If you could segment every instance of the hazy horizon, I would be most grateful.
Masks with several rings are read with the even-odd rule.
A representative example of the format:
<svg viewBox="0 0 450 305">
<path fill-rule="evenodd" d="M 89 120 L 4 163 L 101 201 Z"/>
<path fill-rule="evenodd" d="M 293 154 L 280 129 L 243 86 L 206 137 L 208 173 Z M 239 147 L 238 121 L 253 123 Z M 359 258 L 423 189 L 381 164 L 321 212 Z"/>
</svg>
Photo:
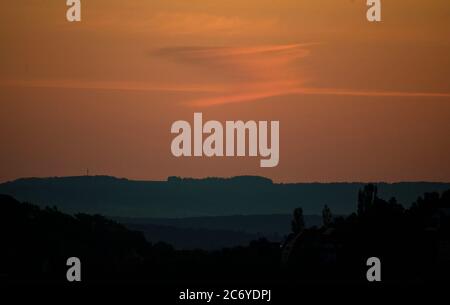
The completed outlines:
<svg viewBox="0 0 450 305">
<path fill-rule="evenodd" d="M 70 178 L 112 178 L 120 180 L 123 179 L 130 181 L 143 182 L 168 182 L 168 179 L 172 177 L 189 180 L 190 179 L 195 180 L 218 179 L 230 179 L 244 177 L 252 177 L 269 179 L 275 184 L 330 184 L 345 183 L 351 184 L 353 183 L 358 184 L 360 183 L 365 184 L 376 183 L 374 184 L 382 183 L 386 184 L 407 183 L 435 183 L 450 184 L 450 181 L 446 181 L 414 180 L 386 181 L 381 180 L 365 181 L 316 181 L 278 181 L 266 176 L 256 175 L 245 175 L 245 174 L 233 176 L 201 176 L 197 177 L 187 176 L 178 176 L 170 175 L 161 179 L 141 179 L 128 177 L 116 176 L 109 174 L 103 174 L 89 173 L 89 175 L 86 174 L 74 175 L 39 176 L 28 176 L 20 177 L 9 180 L 0 180 L 0 184 L 3 183 L 12 182 L 23 179 L 47 179 Z"/>
</svg>

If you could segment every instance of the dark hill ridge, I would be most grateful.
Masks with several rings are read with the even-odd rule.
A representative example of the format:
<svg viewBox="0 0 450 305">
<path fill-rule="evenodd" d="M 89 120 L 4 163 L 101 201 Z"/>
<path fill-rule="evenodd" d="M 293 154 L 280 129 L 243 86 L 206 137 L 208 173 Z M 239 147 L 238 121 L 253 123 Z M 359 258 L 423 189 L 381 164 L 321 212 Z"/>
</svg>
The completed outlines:
<svg viewBox="0 0 450 305">
<path fill-rule="evenodd" d="M 123 217 L 164 217 L 169 218 L 211 216 L 246 215 L 290 214 L 295 207 L 302 206 L 305 214 L 320 215 L 323 205 L 327 204 L 335 214 L 348 214 L 355 211 L 358 191 L 366 183 L 294 183 L 282 184 L 274 183 L 269 179 L 261 177 L 245 176 L 230 178 L 214 178 L 196 179 L 171 177 L 166 181 L 136 181 L 106 176 L 76 176 L 78 177 L 25 178 L 0 184 L 0 193 L 11 195 L 21 201 L 35 202 L 42 206 L 56 206 L 61 210 L 68 213 L 84 212 Z M 377 183 L 380 198 L 396 197 L 400 203 L 407 205 L 426 192 L 450 190 L 450 183 L 408 182 L 399 183 Z"/>
</svg>

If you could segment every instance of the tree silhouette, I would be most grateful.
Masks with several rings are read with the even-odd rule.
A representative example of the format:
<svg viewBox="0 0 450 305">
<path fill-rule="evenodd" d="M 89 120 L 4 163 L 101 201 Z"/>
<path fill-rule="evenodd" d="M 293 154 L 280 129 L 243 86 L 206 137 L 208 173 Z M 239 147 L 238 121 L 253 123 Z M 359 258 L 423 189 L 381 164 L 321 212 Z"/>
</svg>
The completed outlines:
<svg viewBox="0 0 450 305">
<path fill-rule="evenodd" d="M 358 195 L 358 215 L 362 215 L 368 210 L 369 210 L 377 198 L 377 188 L 374 184 L 369 184 L 365 186 L 363 190 L 359 190 Z"/>
<path fill-rule="evenodd" d="M 294 210 L 292 224 L 291 223 L 293 233 L 297 234 L 301 232 L 305 227 L 304 217 L 303 213 L 303 209 L 299 207 Z"/>
<path fill-rule="evenodd" d="M 325 205 L 322 211 L 322 218 L 324 227 L 329 227 L 331 225 L 333 218 L 331 210 L 327 205 Z"/>
</svg>

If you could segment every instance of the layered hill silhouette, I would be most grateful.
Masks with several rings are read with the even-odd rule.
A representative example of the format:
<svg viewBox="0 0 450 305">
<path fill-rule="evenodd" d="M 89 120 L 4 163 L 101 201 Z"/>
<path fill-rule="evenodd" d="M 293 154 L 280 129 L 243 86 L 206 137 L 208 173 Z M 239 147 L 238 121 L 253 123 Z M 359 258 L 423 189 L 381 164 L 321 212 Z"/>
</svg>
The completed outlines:
<svg viewBox="0 0 450 305">
<path fill-rule="evenodd" d="M 245 176 L 230 178 L 214 178 L 196 179 L 171 177 L 166 181 L 136 181 L 106 176 L 78 176 L 74 177 L 26 178 L 0 184 L 0 193 L 11 195 L 21 201 L 33 202 L 41 206 L 55 206 L 65 213 L 88 213 L 122 217 L 180 218 L 187 217 L 245 215 L 291 214 L 292 210 L 299 206 L 303 207 L 305 215 L 319 215 L 324 205 L 328 205 L 336 215 L 347 215 L 351 213 L 357 200 L 356 192 L 363 187 L 365 183 L 273 183 L 270 179 L 253 176 Z M 380 197 L 387 199 L 394 197 L 402 204 L 406 206 L 420 195 L 427 192 L 440 192 L 450 188 L 450 183 L 404 182 L 400 183 L 377 183 Z"/>
<path fill-rule="evenodd" d="M 268 235 L 275 234 L 282 235 L 287 234 L 290 230 L 290 222 L 292 218 L 291 214 L 250 215 L 211 216 L 197 217 L 173 218 L 156 218 L 136 217 L 132 218 L 124 217 L 113 217 L 113 219 L 128 225 L 138 225 L 149 224 L 161 226 L 174 227 L 185 229 L 193 228 L 194 229 L 227 230 L 231 230 L 245 232 L 252 234 L 257 234 Z M 322 224 L 322 217 L 318 215 L 304 215 L 306 227 L 319 226 Z"/>
<path fill-rule="evenodd" d="M 429 284 L 433 285 L 447 283 L 450 270 L 450 190 L 439 193 L 426 193 L 411 203 L 409 208 L 405 208 L 394 199 L 387 201 L 378 197 L 378 188 L 373 185 L 367 185 L 357 193 L 358 199 L 350 216 L 336 216 L 327 208 L 323 209 L 323 224 L 319 227 L 306 228 L 301 206 L 294 210 L 291 222 L 291 233 L 278 243 L 259 238 L 245 245 L 211 251 L 205 249 L 183 250 L 174 249 L 170 244 L 144 238 L 144 234 L 100 215 L 79 214 L 71 215 L 63 213 L 55 208 L 41 208 L 31 203 L 20 202 L 8 195 L 0 195 L 0 236 L 2 243 L 0 254 L 0 283 L 66 283 L 67 258 L 77 256 L 82 262 L 83 283 L 142 283 L 156 285 L 220 284 L 247 285 L 292 285 L 312 283 L 366 283 L 367 259 L 376 256 L 382 263 L 382 282 L 389 284 Z M 182 238 L 191 238 L 183 231 L 178 231 Z M 215 239 L 224 239 L 219 235 L 215 235 Z"/>
<path fill-rule="evenodd" d="M 285 236 L 290 233 L 292 215 L 286 214 L 274 214 L 272 215 L 243 215 L 221 216 L 192 217 L 184 218 L 141 218 L 113 217 L 114 220 L 125 225 L 129 229 L 143 232 L 147 240 L 167 242 L 172 245 L 177 249 L 200 249 L 212 250 L 236 246 L 246 246 L 253 240 L 264 238 L 273 242 L 281 242 Z M 321 226 L 323 217 L 314 215 L 305 215 L 304 218 L 306 227 Z"/>
</svg>

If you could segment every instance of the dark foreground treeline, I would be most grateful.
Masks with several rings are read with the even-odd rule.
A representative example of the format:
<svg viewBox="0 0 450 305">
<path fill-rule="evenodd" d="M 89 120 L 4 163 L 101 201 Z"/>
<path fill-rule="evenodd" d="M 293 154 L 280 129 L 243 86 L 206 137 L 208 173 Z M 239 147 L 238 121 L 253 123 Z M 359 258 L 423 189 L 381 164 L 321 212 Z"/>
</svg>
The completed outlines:
<svg viewBox="0 0 450 305">
<path fill-rule="evenodd" d="M 79 257 L 82 265 L 82 281 L 86 283 L 126 282 L 177 283 L 216 283 L 289 284 L 301 282 L 342 282 L 349 283 L 366 282 L 366 262 L 369 257 L 378 257 L 381 261 L 382 281 L 398 283 L 423 283 L 447 280 L 450 269 L 450 192 L 426 194 L 406 209 L 393 199 L 386 201 L 378 198 L 375 186 L 369 185 L 359 192 L 357 212 L 347 217 L 333 217 L 332 211 L 325 207 L 323 211 L 323 226 L 305 229 L 301 208 L 295 210 L 292 225 L 292 231 L 283 244 L 269 242 L 263 239 L 251 242 L 249 246 L 226 249 L 210 252 L 202 250 L 176 251 L 169 244 L 147 242 L 141 233 L 128 230 L 124 226 L 98 215 L 78 214 L 72 217 L 53 208 L 42 209 L 32 204 L 18 202 L 10 196 L 0 195 L 0 282 L 66 282 L 66 260 L 70 257 Z"/>
<path fill-rule="evenodd" d="M 376 257 L 381 260 L 382 280 L 397 283 L 416 283 L 449 281 L 448 275 L 450 270 L 450 191 L 440 193 L 427 193 L 417 199 L 408 210 L 396 202 L 395 198 L 386 201 L 377 197 L 377 188 L 373 185 L 367 185 L 358 194 L 357 212 L 347 217 L 334 218 L 326 206 L 323 211 L 324 225 L 320 228 L 302 229 L 302 221 L 298 211 L 294 212 L 293 233 L 288 236 L 284 249 L 283 258 L 288 270 L 294 272 L 301 281 L 366 282 L 367 258 Z"/>
</svg>

